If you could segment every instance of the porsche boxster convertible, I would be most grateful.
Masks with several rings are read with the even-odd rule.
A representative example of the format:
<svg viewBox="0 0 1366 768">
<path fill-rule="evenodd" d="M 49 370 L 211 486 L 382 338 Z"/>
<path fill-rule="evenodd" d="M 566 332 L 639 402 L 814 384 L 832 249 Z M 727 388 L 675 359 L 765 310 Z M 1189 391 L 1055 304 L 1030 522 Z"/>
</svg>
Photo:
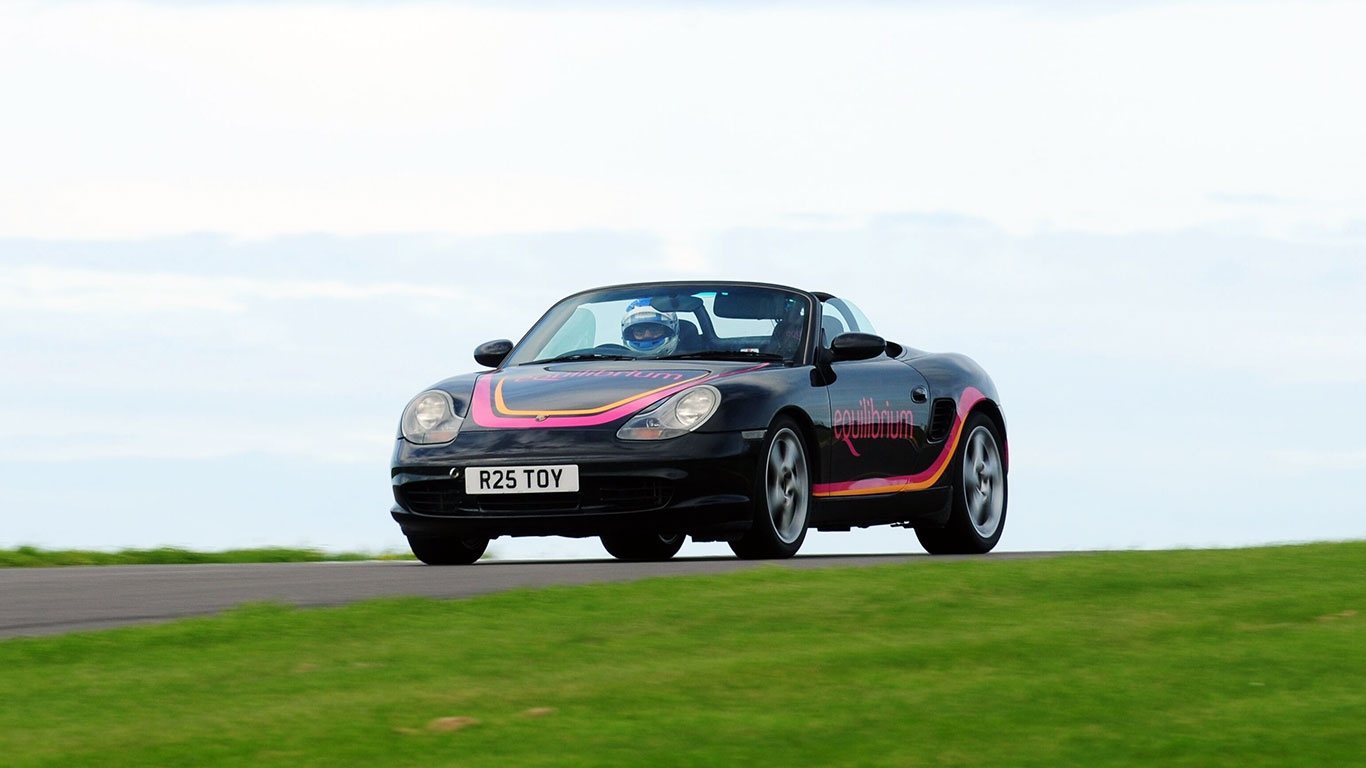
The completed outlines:
<svg viewBox="0 0 1366 768">
<path fill-rule="evenodd" d="M 839 530 L 878 525 L 910 526 L 929 553 L 986 553 L 998 543 L 1006 518 L 1008 456 L 1005 421 L 995 387 L 983 369 L 963 355 L 926 353 L 883 338 L 851 300 L 770 284 L 734 282 L 659 282 L 605 287 L 574 294 L 553 305 L 519 342 L 495 340 L 476 347 L 474 360 L 491 370 L 448 378 L 415 396 L 403 411 L 392 458 L 393 515 L 418 558 L 428 564 L 473 564 L 496 536 L 599 536 L 609 554 L 628 561 L 672 558 L 685 539 L 727 542 L 741 558 L 786 558 L 799 551 L 808 530 Z"/>
</svg>

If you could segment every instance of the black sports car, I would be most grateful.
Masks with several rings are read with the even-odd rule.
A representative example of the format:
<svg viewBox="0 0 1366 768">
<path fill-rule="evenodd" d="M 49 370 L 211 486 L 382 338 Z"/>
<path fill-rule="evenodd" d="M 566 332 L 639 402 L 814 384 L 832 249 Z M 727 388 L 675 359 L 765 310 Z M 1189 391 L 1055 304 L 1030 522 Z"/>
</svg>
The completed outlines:
<svg viewBox="0 0 1366 768">
<path fill-rule="evenodd" d="M 910 526 L 930 553 L 986 553 L 999 541 L 1006 516 L 1008 459 L 1005 422 L 992 380 L 964 355 L 921 352 L 881 338 L 854 304 L 836 296 L 775 285 L 731 282 L 666 282 L 613 286 L 574 294 L 553 306 L 516 345 L 504 339 L 479 345 L 474 359 L 494 370 L 449 378 L 416 396 L 404 410 L 392 460 L 393 514 L 418 558 L 429 564 L 467 564 L 478 560 L 492 537 L 527 535 L 599 536 L 608 552 L 619 559 L 650 560 L 672 558 L 685 539 L 726 542 L 742 558 L 786 558 L 798 552 L 808 529 L 839 530 L 883 524 Z"/>
</svg>

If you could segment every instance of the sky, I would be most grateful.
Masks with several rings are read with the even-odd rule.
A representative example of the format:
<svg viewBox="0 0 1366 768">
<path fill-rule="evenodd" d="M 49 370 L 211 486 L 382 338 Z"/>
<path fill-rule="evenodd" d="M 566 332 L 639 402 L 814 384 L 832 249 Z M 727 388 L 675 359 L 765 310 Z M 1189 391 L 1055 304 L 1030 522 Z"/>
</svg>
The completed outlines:
<svg viewBox="0 0 1366 768">
<path fill-rule="evenodd" d="M 518 337 L 559 296 L 597 285 L 648 279 L 760 279 L 853 298 L 888 338 L 923 349 L 967 353 L 994 376 L 1009 424 L 1012 464 L 1004 550 L 1193 547 L 1366 537 L 1366 410 L 1358 404 L 1366 376 L 1366 106 L 1353 73 L 1366 72 L 1366 7 L 1352 3 L 932 3 L 541 4 L 157 2 L 0 2 L 0 454 L 0 547 L 287 546 L 398 551 L 405 542 L 389 515 L 388 459 L 401 407 L 431 382 L 477 368 L 470 351 L 488 338 Z M 911 532 L 887 527 L 809 536 L 803 552 L 920 551 Z M 597 541 L 539 538 L 494 542 L 498 557 L 603 557 Z M 722 554 L 725 545 L 688 543 L 682 554 Z"/>
</svg>

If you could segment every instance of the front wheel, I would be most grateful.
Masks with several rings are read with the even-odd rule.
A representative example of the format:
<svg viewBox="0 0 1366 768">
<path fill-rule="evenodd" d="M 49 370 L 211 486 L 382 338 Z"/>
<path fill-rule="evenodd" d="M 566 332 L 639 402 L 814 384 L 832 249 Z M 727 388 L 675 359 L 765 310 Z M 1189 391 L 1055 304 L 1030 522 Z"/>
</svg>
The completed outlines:
<svg viewBox="0 0 1366 768">
<path fill-rule="evenodd" d="M 407 536 L 410 548 L 417 559 L 428 565 L 467 565 L 476 562 L 484 553 L 489 543 L 488 538 L 439 537 L 439 538 Z"/>
<path fill-rule="evenodd" d="M 931 554 L 984 554 L 994 548 L 1001 536 L 1006 516 L 1007 496 L 1006 468 L 1002 459 L 1001 440 L 996 425 L 984 414 L 978 412 L 970 415 L 964 425 L 958 453 L 950 469 L 956 481 L 949 520 L 943 528 L 916 528 L 916 535 L 923 547 Z"/>
<path fill-rule="evenodd" d="M 684 540 L 684 534 L 632 533 L 605 534 L 600 537 L 602 545 L 616 559 L 627 561 L 660 561 L 669 560 L 680 550 Z"/>
<path fill-rule="evenodd" d="M 751 528 L 740 538 L 729 543 L 736 556 L 746 559 L 775 559 L 792 557 L 800 549 L 807 531 L 807 523 L 812 491 L 811 478 L 805 442 L 796 423 L 787 418 L 780 418 L 770 427 L 756 476 L 755 512 Z"/>
</svg>

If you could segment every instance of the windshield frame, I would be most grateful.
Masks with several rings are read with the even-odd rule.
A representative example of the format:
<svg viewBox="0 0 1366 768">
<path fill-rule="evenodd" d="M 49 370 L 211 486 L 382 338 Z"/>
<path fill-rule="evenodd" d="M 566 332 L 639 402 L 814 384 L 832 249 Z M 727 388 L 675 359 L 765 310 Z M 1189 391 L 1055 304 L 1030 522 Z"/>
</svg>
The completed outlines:
<svg viewBox="0 0 1366 768">
<path fill-rule="evenodd" d="M 819 301 L 809 292 L 783 285 L 740 281 L 664 281 L 607 286 L 586 290 L 565 297 L 550 307 L 522 337 L 500 364 L 499 369 L 538 362 L 537 358 L 528 352 L 532 349 L 541 350 L 569 319 L 575 309 L 589 302 L 614 300 L 632 295 L 659 293 L 698 293 L 741 289 L 750 290 L 768 290 L 789 294 L 805 303 L 805 322 L 797 352 L 788 365 L 809 365 L 813 357 L 814 328 L 819 316 Z M 652 362 L 661 359 L 642 356 L 610 361 L 618 364 L 636 360 Z M 718 356 L 717 360 L 737 361 L 738 355 Z"/>
</svg>

